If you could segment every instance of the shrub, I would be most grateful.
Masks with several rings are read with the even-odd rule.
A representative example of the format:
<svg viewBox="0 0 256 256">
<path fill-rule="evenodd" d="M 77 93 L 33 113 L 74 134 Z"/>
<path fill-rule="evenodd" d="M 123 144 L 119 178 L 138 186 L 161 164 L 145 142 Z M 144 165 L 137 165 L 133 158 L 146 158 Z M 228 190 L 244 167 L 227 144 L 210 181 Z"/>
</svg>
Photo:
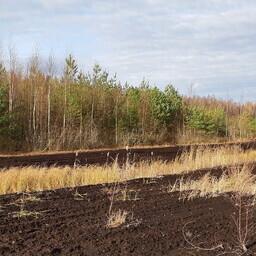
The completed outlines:
<svg viewBox="0 0 256 256">
<path fill-rule="evenodd" d="M 223 109 L 219 107 L 212 109 L 208 109 L 204 107 L 188 107 L 188 112 L 186 116 L 186 124 L 188 128 L 200 130 L 202 133 L 216 135 L 220 136 L 224 136 L 226 132 L 226 117 L 225 113 Z"/>
</svg>

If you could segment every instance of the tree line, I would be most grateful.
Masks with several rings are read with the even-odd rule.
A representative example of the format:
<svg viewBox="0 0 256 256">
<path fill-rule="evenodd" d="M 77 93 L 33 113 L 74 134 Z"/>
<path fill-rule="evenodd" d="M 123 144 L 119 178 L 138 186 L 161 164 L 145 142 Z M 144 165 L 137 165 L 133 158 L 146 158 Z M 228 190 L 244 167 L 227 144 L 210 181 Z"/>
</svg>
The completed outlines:
<svg viewBox="0 0 256 256">
<path fill-rule="evenodd" d="M 230 140 L 243 138 L 250 139 L 254 138 L 256 134 L 256 104 L 252 103 L 240 104 L 226 100 L 220 100 L 213 97 L 187 97 L 180 95 L 173 85 L 168 84 L 163 91 L 156 87 L 152 87 L 147 81 L 143 80 L 139 86 L 135 87 L 128 84 L 121 84 L 117 79 L 116 75 L 111 76 L 96 63 L 91 72 L 85 73 L 81 71 L 72 55 L 66 57 L 62 75 L 56 75 L 56 66 L 52 57 L 49 58 L 44 68 L 42 68 L 40 57 L 36 52 L 29 60 L 25 71 L 17 65 L 17 59 L 10 55 L 9 66 L 0 61 L 0 151 L 71 150 L 83 148 L 90 148 L 160 144 L 171 143 L 188 143 Z"/>
</svg>

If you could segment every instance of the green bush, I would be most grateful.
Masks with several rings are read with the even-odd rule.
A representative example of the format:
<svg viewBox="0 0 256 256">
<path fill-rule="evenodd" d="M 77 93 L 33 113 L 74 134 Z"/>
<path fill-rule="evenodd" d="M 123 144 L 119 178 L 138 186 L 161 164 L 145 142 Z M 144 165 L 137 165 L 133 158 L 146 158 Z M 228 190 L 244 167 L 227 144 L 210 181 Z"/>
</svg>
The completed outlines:
<svg viewBox="0 0 256 256">
<path fill-rule="evenodd" d="M 251 122 L 252 129 L 255 134 L 256 132 L 256 118 L 253 118 Z"/>
<path fill-rule="evenodd" d="M 21 130 L 19 126 L 17 125 L 15 115 L 14 113 L 10 113 L 8 110 L 8 94 L 7 87 L 2 85 L 1 87 L 0 85 L 0 136 L 6 137 L 10 137 L 12 139 L 17 139 L 21 137 Z"/>
<path fill-rule="evenodd" d="M 189 107 L 187 112 L 186 121 L 187 128 L 200 130 L 202 133 L 216 135 L 220 136 L 224 136 L 226 131 L 226 118 L 225 113 L 223 109 L 219 107 L 212 109 L 208 109 L 204 107 Z"/>
<path fill-rule="evenodd" d="M 173 123 L 177 114 L 180 112 L 182 104 L 182 100 L 178 93 L 178 91 L 171 85 L 166 86 L 166 87 L 164 92 L 160 91 L 157 87 L 153 88 L 150 92 L 150 99 L 149 97 L 151 112 L 152 116 L 158 121 L 160 125 L 165 125 L 165 126 L 169 125 Z"/>
</svg>

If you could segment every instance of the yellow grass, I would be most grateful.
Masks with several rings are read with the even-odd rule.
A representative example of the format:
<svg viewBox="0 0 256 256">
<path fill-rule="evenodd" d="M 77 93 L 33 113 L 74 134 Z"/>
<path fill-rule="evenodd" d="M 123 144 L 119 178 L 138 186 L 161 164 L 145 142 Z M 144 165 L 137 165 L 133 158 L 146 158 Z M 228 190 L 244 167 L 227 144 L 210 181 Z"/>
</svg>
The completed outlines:
<svg viewBox="0 0 256 256">
<path fill-rule="evenodd" d="M 128 214 L 128 212 L 127 211 L 123 211 L 119 209 L 117 212 L 114 212 L 108 217 L 107 224 L 106 226 L 110 228 L 114 228 L 118 227 L 126 222 Z"/>
<path fill-rule="evenodd" d="M 208 174 L 197 180 L 185 180 L 181 179 L 176 182 L 173 186 L 168 186 L 168 191 L 171 192 L 177 191 L 181 192 L 181 198 L 186 198 L 190 199 L 196 197 L 211 197 L 230 192 L 237 192 L 243 195 L 256 195 L 256 176 L 251 173 L 253 168 L 249 165 L 245 165 L 238 167 L 230 167 L 228 171 L 222 174 L 220 178 L 217 178 Z"/>
<path fill-rule="evenodd" d="M 136 226 L 140 224 L 142 222 L 139 220 L 134 218 L 133 214 L 124 210 L 120 210 L 120 209 L 117 211 L 111 212 L 109 216 L 108 217 L 106 227 L 111 228 L 116 228 L 120 226 L 125 224 L 126 227 L 132 226 Z"/>
<path fill-rule="evenodd" d="M 72 168 L 73 167 L 57 167 L 43 168 L 31 166 L 27 167 L 4 169 L 0 171 L 0 194 L 4 194 L 20 192 L 42 191 L 45 190 L 94 184 L 98 184 L 124 181 L 144 177 L 155 177 L 168 174 L 179 174 L 202 168 L 209 168 L 217 166 L 230 165 L 238 163 L 245 163 L 255 161 L 256 157 L 256 151 L 250 150 L 244 152 L 238 147 L 221 147 L 216 149 L 206 148 L 193 149 L 189 152 L 185 152 L 173 162 L 169 163 L 163 161 L 143 162 L 135 164 L 127 164 L 121 169 L 116 162 L 110 166 L 88 166 Z"/>
</svg>

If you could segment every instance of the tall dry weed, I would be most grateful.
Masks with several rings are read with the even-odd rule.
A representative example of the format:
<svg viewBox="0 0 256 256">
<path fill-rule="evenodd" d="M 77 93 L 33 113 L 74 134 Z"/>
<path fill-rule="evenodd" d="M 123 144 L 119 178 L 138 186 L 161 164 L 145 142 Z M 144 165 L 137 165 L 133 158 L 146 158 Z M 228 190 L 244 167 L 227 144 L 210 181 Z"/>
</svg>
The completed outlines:
<svg viewBox="0 0 256 256">
<path fill-rule="evenodd" d="M 121 168 L 116 161 L 112 165 L 98 166 L 58 167 L 54 166 L 49 168 L 32 166 L 26 167 L 18 167 L 7 169 L 0 170 L 0 194 L 48 190 L 53 189 L 105 183 L 120 182 L 137 178 L 148 177 L 156 177 L 161 175 L 180 174 L 203 168 L 212 168 L 212 167 L 252 162 L 256 159 L 256 151 L 250 150 L 244 152 L 238 147 L 204 148 L 193 149 L 189 152 L 184 152 L 181 156 L 176 158 L 173 162 L 157 161 L 144 161 L 137 163 L 127 163 Z M 205 177 L 206 182 L 211 182 L 209 177 Z"/>
</svg>

